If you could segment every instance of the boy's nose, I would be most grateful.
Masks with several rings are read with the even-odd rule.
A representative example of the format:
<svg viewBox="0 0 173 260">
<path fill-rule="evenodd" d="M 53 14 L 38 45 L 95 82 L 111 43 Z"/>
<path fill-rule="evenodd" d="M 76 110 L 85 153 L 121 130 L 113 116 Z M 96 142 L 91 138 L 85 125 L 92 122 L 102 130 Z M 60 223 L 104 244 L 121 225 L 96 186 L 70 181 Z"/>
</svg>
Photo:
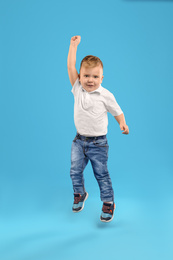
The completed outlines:
<svg viewBox="0 0 173 260">
<path fill-rule="evenodd" d="M 93 82 L 92 78 L 90 78 L 89 77 L 88 82 Z"/>
</svg>

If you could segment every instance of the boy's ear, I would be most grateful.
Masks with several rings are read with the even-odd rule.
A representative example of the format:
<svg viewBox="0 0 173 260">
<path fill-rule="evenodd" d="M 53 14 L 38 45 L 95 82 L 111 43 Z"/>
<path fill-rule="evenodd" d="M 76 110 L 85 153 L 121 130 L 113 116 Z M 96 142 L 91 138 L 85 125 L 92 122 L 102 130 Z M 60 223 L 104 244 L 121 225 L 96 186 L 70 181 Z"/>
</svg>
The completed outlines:
<svg viewBox="0 0 173 260">
<path fill-rule="evenodd" d="M 101 83 L 104 77 L 103 75 L 101 81 Z"/>
<path fill-rule="evenodd" d="M 80 74 L 78 74 L 79 81 L 80 83 Z"/>
</svg>

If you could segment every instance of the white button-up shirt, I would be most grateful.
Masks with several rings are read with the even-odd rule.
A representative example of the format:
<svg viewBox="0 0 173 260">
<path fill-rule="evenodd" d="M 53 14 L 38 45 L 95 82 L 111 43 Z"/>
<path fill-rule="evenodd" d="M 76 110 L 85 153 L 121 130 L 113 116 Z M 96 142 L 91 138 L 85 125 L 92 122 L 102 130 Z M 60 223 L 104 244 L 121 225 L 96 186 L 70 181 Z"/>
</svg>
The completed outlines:
<svg viewBox="0 0 173 260">
<path fill-rule="evenodd" d="M 123 113 L 114 96 L 111 92 L 104 88 L 100 85 L 97 89 L 91 92 L 87 92 L 82 86 L 79 81 L 78 77 L 73 86 L 72 90 L 71 90 L 74 96 L 75 101 L 74 106 L 74 121 L 77 131 L 81 135 L 83 135 L 88 137 L 93 136 L 101 136 L 107 134 L 108 120 L 107 112 L 110 112 L 113 116 L 117 116 Z"/>
</svg>

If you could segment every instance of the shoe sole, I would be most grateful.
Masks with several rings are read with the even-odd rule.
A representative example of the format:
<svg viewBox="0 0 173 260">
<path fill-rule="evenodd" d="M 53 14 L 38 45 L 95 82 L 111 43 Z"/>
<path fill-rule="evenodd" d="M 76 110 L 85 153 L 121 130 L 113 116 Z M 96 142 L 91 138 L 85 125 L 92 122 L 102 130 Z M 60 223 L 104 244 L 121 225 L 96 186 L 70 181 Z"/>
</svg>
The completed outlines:
<svg viewBox="0 0 173 260">
<path fill-rule="evenodd" d="M 85 202 L 86 201 L 88 197 L 88 193 L 86 191 L 87 194 L 83 202 L 83 205 L 81 209 L 77 211 L 75 211 L 73 210 L 74 213 L 77 213 L 83 210 Z"/>
<path fill-rule="evenodd" d="M 103 222 L 107 223 L 112 221 L 114 216 L 109 220 L 105 220 L 100 218 L 100 221 Z"/>
</svg>

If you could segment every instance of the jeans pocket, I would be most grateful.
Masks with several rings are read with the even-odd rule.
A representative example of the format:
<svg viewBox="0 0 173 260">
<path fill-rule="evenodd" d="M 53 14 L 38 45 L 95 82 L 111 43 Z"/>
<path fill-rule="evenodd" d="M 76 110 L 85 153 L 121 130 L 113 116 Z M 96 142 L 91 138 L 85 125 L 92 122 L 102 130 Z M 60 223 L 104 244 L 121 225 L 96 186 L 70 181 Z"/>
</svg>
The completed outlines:
<svg viewBox="0 0 173 260">
<path fill-rule="evenodd" d="M 101 139 L 97 140 L 94 140 L 93 142 L 95 146 L 100 147 L 107 147 L 108 146 L 107 139 Z"/>
</svg>

